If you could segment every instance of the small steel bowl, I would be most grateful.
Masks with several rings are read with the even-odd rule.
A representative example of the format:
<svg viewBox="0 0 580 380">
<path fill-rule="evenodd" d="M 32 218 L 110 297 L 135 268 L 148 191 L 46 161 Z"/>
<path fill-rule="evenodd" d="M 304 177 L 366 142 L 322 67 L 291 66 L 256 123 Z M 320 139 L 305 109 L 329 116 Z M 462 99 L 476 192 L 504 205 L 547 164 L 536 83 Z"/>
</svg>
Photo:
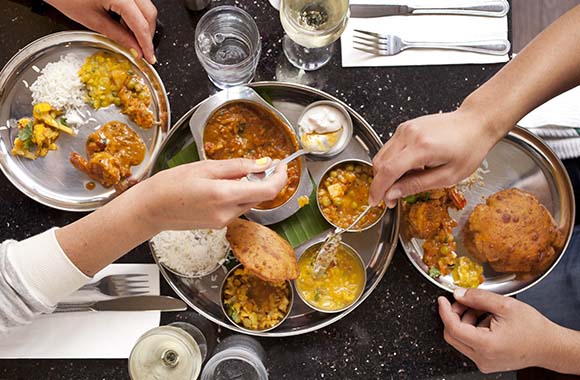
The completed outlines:
<svg viewBox="0 0 580 380">
<path fill-rule="evenodd" d="M 294 290 L 292 286 L 292 282 L 288 280 L 286 282 L 289 288 L 290 296 L 289 305 L 288 310 L 285 316 L 275 325 L 266 329 L 260 330 L 253 330 L 246 328 L 242 325 L 235 322 L 230 316 L 225 309 L 225 305 L 223 301 L 224 297 L 223 294 L 225 286 L 227 280 L 233 273 L 237 269 L 243 266 L 242 264 L 238 264 L 231 269 L 227 274 L 221 284 L 219 293 L 220 295 L 220 304 L 223 312 L 227 319 L 233 324 L 240 329 L 247 332 L 252 333 L 256 333 L 269 331 L 274 329 L 282 324 L 289 316 L 293 306 L 294 302 Z"/>
<path fill-rule="evenodd" d="M 369 162 L 359 159 L 346 159 L 337 162 L 331 166 L 325 171 L 320 180 L 317 186 L 317 192 L 316 197 L 318 209 L 327 222 L 336 228 L 342 228 L 333 222 L 332 222 L 323 211 L 323 207 L 320 203 L 318 193 L 324 180 L 329 174 L 331 171 L 340 166 L 348 163 L 359 164 L 368 165 L 366 166 L 373 167 Z M 387 211 L 385 206 L 380 217 L 375 220 L 374 222 L 367 225 L 360 229 L 350 229 L 346 231 L 350 232 L 359 232 L 367 230 L 371 228 L 377 224 L 383 218 Z"/>
<path fill-rule="evenodd" d="M 367 277 L 366 268 L 363 260 L 359 253 L 353 248 L 349 245 L 341 241 L 341 246 L 354 257 L 356 258 L 364 274 L 363 285 L 359 293 L 350 304 L 344 307 L 339 309 L 333 310 L 322 309 L 312 304 L 307 300 L 305 299 L 299 286 L 297 280 L 294 281 L 295 283 L 296 292 L 302 301 L 309 307 L 315 310 L 320 312 L 329 314 L 334 313 L 339 313 L 349 309 L 352 305 L 356 304 L 364 292 L 367 281 Z M 313 244 L 306 248 L 298 260 L 299 262 L 303 258 L 305 253 L 312 249 L 318 250 L 325 241 L 321 241 Z"/>
<path fill-rule="evenodd" d="M 343 128 L 343 130 L 337 142 L 333 145 L 331 149 L 325 152 L 317 152 L 313 151 L 309 152 L 310 155 L 327 158 L 335 156 L 341 153 L 349 143 L 353 134 L 353 124 L 352 119 L 348 111 L 340 104 L 334 101 L 322 100 L 309 104 L 303 111 L 298 119 L 297 131 L 299 140 L 302 146 L 305 147 L 302 141 L 303 133 L 300 126 L 305 114 L 313 108 L 324 105 L 332 107 L 336 109 L 344 116 L 347 123 Z"/>
<path fill-rule="evenodd" d="M 252 104 L 265 109 L 281 121 L 295 140 L 298 147 L 300 146 L 297 134 L 292 125 L 283 114 L 270 104 L 263 99 L 256 91 L 246 86 L 240 86 L 221 91 L 202 102 L 191 118 L 189 123 L 191 131 L 195 141 L 200 159 L 204 160 L 207 159 L 204 147 L 204 131 L 206 124 L 218 109 L 234 102 L 244 102 Z M 301 172 L 298 186 L 294 194 L 287 199 L 282 205 L 269 209 L 261 209 L 253 208 L 244 215 L 249 219 L 263 225 L 268 225 L 277 223 L 291 216 L 299 210 L 298 198 L 302 196 L 309 196 L 313 189 L 312 183 L 304 157 L 299 157 Z"/>
</svg>

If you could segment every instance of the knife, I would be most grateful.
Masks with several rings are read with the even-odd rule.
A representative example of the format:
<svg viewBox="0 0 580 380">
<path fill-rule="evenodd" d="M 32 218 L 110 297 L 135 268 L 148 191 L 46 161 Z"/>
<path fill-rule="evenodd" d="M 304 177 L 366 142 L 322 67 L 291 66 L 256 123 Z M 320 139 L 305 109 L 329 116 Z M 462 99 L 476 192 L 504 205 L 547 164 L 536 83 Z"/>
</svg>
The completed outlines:
<svg viewBox="0 0 580 380">
<path fill-rule="evenodd" d="M 59 303 L 54 311 L 55 313 L 68 312 L 101 311 L 183 311 L 187 309 L 187 305 L 182 301 L 173 297 L 161 296 L 144 295 L 142 296 L 123 297 L 114 299 L 99 301 L 94 301 L 82 303 Z"/>
<path fill-rule="evenodd" d="M 350 5 L 350 14 L 352 18 L 373 18 L 386 16 L 401 15 L 436 14 L 469 15 L 495 17 L 503 17 L 509 12 L 509 3 L 505 0 L 493 0 L 478 3 L 470 1 L 443 7 L 423 6 L 391 5 L 374 5 L 354 4 Z"/>
</svg>

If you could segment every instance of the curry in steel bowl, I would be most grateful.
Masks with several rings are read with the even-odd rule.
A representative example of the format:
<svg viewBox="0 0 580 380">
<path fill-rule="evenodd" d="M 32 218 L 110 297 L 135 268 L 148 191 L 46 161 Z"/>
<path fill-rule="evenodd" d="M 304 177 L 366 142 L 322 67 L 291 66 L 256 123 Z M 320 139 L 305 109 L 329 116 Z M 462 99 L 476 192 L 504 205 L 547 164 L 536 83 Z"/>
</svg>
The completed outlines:
<svg viewBox="0 0 580 380">
<path fill-rule="evenodd" d="M 217 109 L 209 118 L 204 129 L 203 136 L 204 151 L 208 159 L 222 159 L 241 158 L 258 159 L 264 157 L 269 157 L 274 160 L 286 157 L 299 149 L 298 141 L 291 129 L 282 120 L 262 106 L 252 102 L 240 100 L 226 104 Z M 296 191 L 299 185 L 301 174 L 301 167 L 300 160 L 296 159 L 288 164 L 288 183 L 275 199 L 261 203 L 255 208 L 262 209 L 273 209 L 286 203 Z"/>
<path fill-rule="evenodd" d="M 312 245 L 306 249 L 299 259 L 298 264 L 300 274 L 295 281 L 297 292 L 304 302 L 315 310 L 328 313 L 343 311 L 355 303 L 363 293 L 366 283 L 366 271 L 362 259 L 354 249 L 341 241 L 332 262 L 323 274 L 318 275 L 314 274 L 314 266 L 318 251 L 323 242 Z"/>
<path fill-rule="evenodd" d="M 370 186 L 374 177 L 372 167 L 369 163 L 359 160 L 345 160 L 338 163 L 329 168 L 323 176 L 318 186 L 317 195 L 317 200 L 320 211 L 326 220 L 335 227 L 348 228 L 365 209 L 368 204 Z M 382 204 L 372 208 L 369 212 L 355 227 L 352 231 L 359 231 L 367 229 L 376 224 L 386 212 L 385 206 Z"/>
<path fill-rule="evenodd" d="M 221 292 L 221 301 L 224 312 L 231 322 L 246 330 L 260 332 L 271 330 L 281 324 L 289 315 L 293 302 L 293 291 L 289 281 L 271 282 L 262 280 L 240 264 L 230 271 L 223 282 Z"/>
</svg>

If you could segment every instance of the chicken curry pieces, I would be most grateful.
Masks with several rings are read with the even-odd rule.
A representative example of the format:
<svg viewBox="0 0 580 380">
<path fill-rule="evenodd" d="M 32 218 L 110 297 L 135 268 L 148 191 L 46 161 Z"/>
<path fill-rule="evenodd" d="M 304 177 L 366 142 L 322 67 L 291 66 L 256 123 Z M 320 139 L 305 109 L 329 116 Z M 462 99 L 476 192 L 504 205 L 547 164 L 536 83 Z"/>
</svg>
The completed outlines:
<svg viewBox="0 0 580 380">
<path fill-rule="evenodd" d="M 101 128 L 89 135 L 86 145 L 87 161 L 78 152 L 72 152 L 70 156 L 70 160 L 73 166 L 79 170 L 85 173 L 92 179 L 100 183 L 107 188 L 120 183 L 123 179 L 128 178 L 131 174 L 131 166 L 139 165 L 143 160 L 145 156 L 146 147 L 139 135 L 125 124 L 118 121 L 112 121 L 102 126 Z"/>
</svg>

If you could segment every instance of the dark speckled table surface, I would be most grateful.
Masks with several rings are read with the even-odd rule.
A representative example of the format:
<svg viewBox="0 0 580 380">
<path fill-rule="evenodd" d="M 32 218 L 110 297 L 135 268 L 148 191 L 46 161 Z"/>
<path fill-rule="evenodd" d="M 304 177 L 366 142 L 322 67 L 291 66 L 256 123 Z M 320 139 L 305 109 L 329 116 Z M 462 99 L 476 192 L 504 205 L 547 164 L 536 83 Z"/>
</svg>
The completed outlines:
<svg viewBox="0 0 580 380">
<path fill-rule="evenodd" d="M 337 323 L 320 331 L 297 337 L 280 339 L 260 339 L 268 354 L 267 364 L 270 379 L 513 379 L 513 374 L 481 375 L 472 363 L 442 340 L 442 325 L 437 314 L 436 297 L 445 293 L 425 280 L 414 268 L 399 249 L 380 284 L 369 298 L 357 309 Z M 342 69 L 339 54 L 322 70 L 301 75 L 285 61 L 281 48 L 282 29 L 276 12 L 266 0 L 236 1 L 213 1 L 212 6 L 225 3 L 234 3 L 253 14 L 262 34 L 263 50 L 256 80 L 279 80 L 302 83 L 321 89 L 345 101 L 364 117 L 385 141 L 400 122 L 422 115 L 455 109 L 464 97 L 500 69 L 501 65 L 476 65 Z M 173 121 L 177 121 L 186 111 L 215 91 L 198 62 L 193 46 L 194 28 L 202 13 L 188 13 L 181 0 L 157 0 L 160 28 L 156 53 L 159 62 L 156 66 L 169 94 Z M 0 239 L 23 239 L 53 226 L 61 226 L 80 218 L 80 214 L 53 210 L 26 198 L 2 175 L 0 181 Z M 126 360 L 0 360 L 0 379 L 93 379 L 128 379 Z M 38 15 L 21 3 L 0 0 L 0 65 L 4 65 L 18 50 L 30 42 L 49 33 L 79 27 L 49 9 L 46 15 Z M 147 248 L 142 245 L 123 258 L 120 262 L 152 262 Z M 162 324 L 190 318 L 195 312 L 190 310 L 180 313 L 167 313 L 162 316 Z M 168 285 L 163 283 L 162 294 L 173 295 Z M 221 337 L 228 334 L 224 331 L 219 331 Z"/>
</svg>

